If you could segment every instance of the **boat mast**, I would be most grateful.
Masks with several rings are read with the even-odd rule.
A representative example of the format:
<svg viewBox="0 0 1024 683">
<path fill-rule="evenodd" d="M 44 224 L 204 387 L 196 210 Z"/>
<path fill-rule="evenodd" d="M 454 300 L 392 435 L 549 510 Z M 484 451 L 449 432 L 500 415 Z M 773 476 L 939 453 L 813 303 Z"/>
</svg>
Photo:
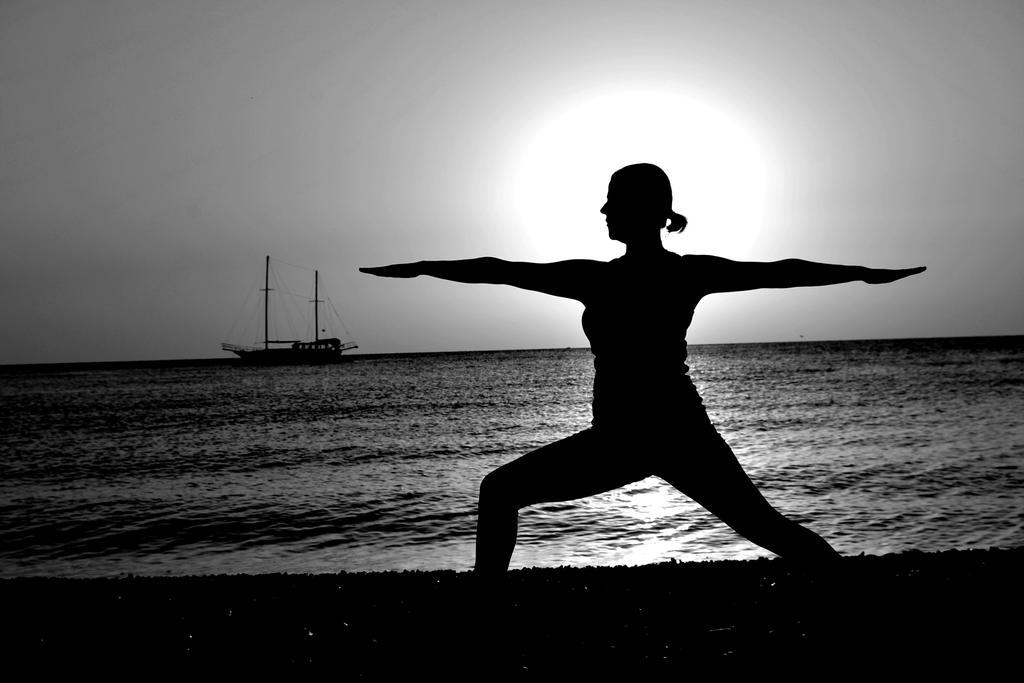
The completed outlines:
<svg viewBox="0 0 1024 683">
<path fill-rule="evenodd" d="M 265 282 L 265 286 L 264 290 L 265 294 L 265 307 L 264 305 L 265 330 L 264 349 L 269 350 L 269 290 L 269 262 L 270 258 L 268 254 L 266 257 Z"/>
<path fill-rule="evenodd" d="M 318 270 L 315 270 L 314 301 L 313 299 L 314 307 L 314 321 L 315 341 L 319 341 L 318 308 Z"/>
</svg>

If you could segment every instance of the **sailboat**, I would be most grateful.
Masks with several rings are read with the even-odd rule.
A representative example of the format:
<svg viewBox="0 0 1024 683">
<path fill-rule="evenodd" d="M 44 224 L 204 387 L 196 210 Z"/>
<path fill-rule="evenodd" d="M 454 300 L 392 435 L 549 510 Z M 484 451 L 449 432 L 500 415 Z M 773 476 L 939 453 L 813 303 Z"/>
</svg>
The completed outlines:
<svg viewBox="0 0 1024 683">
<path fill-rule="evenodd" d="M 270 286 L 270 258 L 268 254 L 265 263 L 263 314 L 263 339 L 261 345 L 242 345 L 225 342 L 221 344 L 222 349 L 236 354 L 243 363 L 257 365 L 323 364 L 347 361 L 351 357 L 343 357 L 343 353 L 359 347 L 352 341 L 343 341 L 336 337 L 320 338 L 319 304 L 324 303 L 319 297 L 319 271 L 314 271 L 314 295 L 312 300 L 314 319 L 314 339 L 310 341 L 270 339 L 270 308 L 269 295 L 272 290 Z"/>
</svg>

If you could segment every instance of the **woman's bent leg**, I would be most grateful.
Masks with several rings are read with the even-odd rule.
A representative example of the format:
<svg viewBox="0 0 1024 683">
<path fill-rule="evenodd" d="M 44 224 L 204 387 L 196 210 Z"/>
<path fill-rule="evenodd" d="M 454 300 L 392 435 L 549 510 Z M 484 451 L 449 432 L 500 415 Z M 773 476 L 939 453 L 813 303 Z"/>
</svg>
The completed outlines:
<svg viewBox="0 0 1024 683">
<path fill-rule="evenodd" d="M 519 509 L 534 504 L 577 499 L 611 490 L 646 477 L 650 472 L 630 463 L 629 454 L 620 453 L 611 440 L 590 429 L 540 448 L 498 468 L 486 476 L 480 486 L 475 570 L 479 575 L 500 576 L 507 570 L 516 542 Z"/>
<path fill-rule="evenodd" d="M 787 518 L 772 507 L 743 470 L 731 449 L 716 432 L 699 445 L 678 454 L 671 454 L 666 460 L 670 462 L 654 472 L 706 508 L 738 533 L 753 542 L 788 560 L 813 563 L 833 560 L 839 555 L 828 543 L 814 532 Z"/>
</svg>

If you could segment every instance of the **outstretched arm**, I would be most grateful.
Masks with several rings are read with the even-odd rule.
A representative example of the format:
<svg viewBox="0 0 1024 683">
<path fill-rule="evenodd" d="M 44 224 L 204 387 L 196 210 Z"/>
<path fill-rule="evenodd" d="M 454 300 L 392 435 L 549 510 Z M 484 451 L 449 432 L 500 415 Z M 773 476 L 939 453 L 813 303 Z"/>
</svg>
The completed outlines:
<svg viewBox="0 0 1024 683">
<path fill-rule="evenodd" d="M 426 275 L 458 282 L 473 283 L 504 284 L 561 297 L 583 300 L 599 276 L 601 262 L 585 260 L 573 260 L 544 264 L 525 262 L 513 262 L 491 257 L 473 259 L 448 261 L 424 261 L 376 267 L 360 268 L 361 272 L 384 277 L 406 278 Z"/>
<path fill-rule="evenodd" d="M 924 271 L 925 267 L 902 269 L 882 269 L 812 262 L 798 259 L 789 259 L 772 262 L 739 262 L 713 256 L 688 256 L 688 261 L 706 293 L 740 291 L 763 288 L 781 288 L 828 285 L 856 281 L 877 284 L 892 282 Z"/>
</svg>

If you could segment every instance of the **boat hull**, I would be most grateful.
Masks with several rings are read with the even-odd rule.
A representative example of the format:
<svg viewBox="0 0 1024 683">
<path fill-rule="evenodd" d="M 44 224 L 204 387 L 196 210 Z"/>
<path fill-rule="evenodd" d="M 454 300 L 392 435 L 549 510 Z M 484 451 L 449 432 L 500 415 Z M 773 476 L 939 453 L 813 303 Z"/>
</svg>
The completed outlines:
<svg viewBox="0 0 1024 683">
<path fill-rule="evenodd" d="M 232 350 L 243 364 L 265 366 L 296 365 L 311 365 L 334 364 L 353 361 L 353 357 L 345 356 L 339 351 L 309 350 L 297 350 L 289 348 L 285 349 Z"/>
</svg>

